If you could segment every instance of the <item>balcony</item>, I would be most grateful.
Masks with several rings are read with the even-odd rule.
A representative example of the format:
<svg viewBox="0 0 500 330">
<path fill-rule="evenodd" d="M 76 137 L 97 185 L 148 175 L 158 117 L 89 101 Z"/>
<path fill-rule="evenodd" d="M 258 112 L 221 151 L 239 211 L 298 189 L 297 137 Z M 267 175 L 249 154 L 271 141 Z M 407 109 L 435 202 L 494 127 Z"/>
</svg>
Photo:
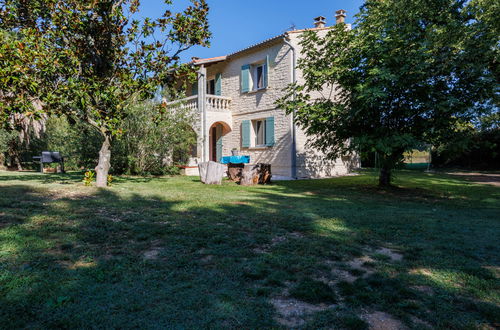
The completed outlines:
<svg viewBox="0 0 500 330">
<path fill-rule="evenodd" d="M 230 112 L 231 108 L 231 98 L 214 95 L 206 95 L 205 101 L 206 107 L 206 112 Z M 167 107 L 173 109 L 180 109 L 187 110 L 190 112 L 198 112 L 198 95 L 194 95 L 189 97 L 167 103 Z"/>
</svg>

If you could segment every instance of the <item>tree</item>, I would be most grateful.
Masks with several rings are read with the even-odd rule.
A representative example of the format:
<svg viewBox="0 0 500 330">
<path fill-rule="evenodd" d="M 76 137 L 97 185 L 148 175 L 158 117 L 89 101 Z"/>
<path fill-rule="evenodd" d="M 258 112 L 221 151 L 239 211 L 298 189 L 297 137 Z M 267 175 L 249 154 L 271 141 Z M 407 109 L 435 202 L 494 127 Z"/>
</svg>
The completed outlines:
<svg viewBox="0 0 500 330">
<path fill-rule="evenodd" d="M 434 144 L 448 137 L 459 123 L 466 123 L 479 111 L 492 107 L 498 94 L 498 36 L 488 31 L 488 26 L 499 21 L 492 19 L 493 1 L 419 0 L 410 1 L 396 0 L 367 0 L 357 16 L 355 26 L 351 31 L 343 24 L 338 24 L 323 38 L 313 31 L 305 33 L 301 44 L 303 51 L 298 67 L 303 71 L 304 83 L 291 85 L 286 96 L 278 101 L 278 105 L 295 114 L 295 120 L 310 137 L 310 143 L 323 151 L 330 157 L 336 157 L 357 151 L 378 153 L 381 163 L 379 185 L 386 186 L 391 184 L 391 171 L 403 158 L 404 152 L 421 143 Z M 335 97 L 327 95 L 315 98 L 314 93 L 323 92 L 327 86 Z"/>
<path fill-rule="evenodd" d="M 196 135 L 191 127 L 193 115 L 188 109 L 178 109 L 160 114 L 155 110 L 156 103 L 153 99 L 141 102 L 137 102 L 127 110 L 127 117 L 123 123 L 124 133 L 115 143 L 113 152 L 117 155 L 113 164 L 114 168 L 123 173 L 144 175 L 148 174 L 159 175 L 169 173 L 175 164 L 174 154 L 182 156 L 189 155 L 190 147 L 196 144 Z"/>
<path fill-rule="evenodd" d="M 98 131 L 103 140 L 96 169 L 96 184 L 100 187 L 106 186 L 110 164 L 112 139 L 123 132 L 122 125 L 131 99 L 152 99 L 161 86 L 173 84 L 172 74 L 190 74 L 188 66 L 179 64 L 180 54 L 195 45 L 208 45 L 209 32 L 207 19 L 208 7 L 205 0 L 191 0 L 191 4 L 183 12 L 175 13 L 168 9 L 172 6 L 172 0 L 163 0 L 167 8 L 161 17 L 137 19 L 140 7 L 140 0 L 37 0 L 32 3 L 21 0 L 5 0 L 0 9 L 0 27 L 29 38 L 38 33 L 44 41 L 44 53 L 58 55 L 49 65 L 38 67 L 37 72 L 42 72 L 44 89 L 38 89 L 46 112 L 64 114 L 75 120 L 86 122 Z M 158 107 L 159 112 L 165 110 Z"/>
</svg>

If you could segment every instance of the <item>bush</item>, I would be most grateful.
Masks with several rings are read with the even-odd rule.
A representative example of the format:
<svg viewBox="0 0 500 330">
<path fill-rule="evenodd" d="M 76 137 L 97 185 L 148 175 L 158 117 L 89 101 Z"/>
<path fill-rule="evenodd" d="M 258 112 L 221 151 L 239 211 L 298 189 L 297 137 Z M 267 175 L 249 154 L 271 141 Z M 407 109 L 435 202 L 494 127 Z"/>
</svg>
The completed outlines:
<svg viewBox="0 0 500 330">
<path fill-rule="evenodd" d="M 115 173 L 121 173 L 143 175 L 154 175 L 179 174 L 179 169 L 174 165 L 185 165 L 189 159 L 193 147 L 196 143 L 196 133 L 190 128 L 191 119 L 189 114 L 179 110 L 162 114 L 158 116 L 152 101 L 133 105 L 127 114 L 124 125 L 124 133 L 114 141 L 112 152 L 112 168 Z"/>
<path fill-rule="evenodd" d="M 135 104 L 130 107 L 123 122 L 123 134 L 114 138 L 112 143 L 111 164 L 111 173 L 116 174 L 149 175 L 170 175 L 179 174 L 179 165 L 186 164 L 196 144 L 196 134 L 190 127 L 191 119 L 189 114 L 181 111 L 169 112 L 159 115 L 152 100 Z M 9 144 L 16 143 L 14 148 L 21 155 L 24 167 L 38 168 L 33 162 L 32 157 L 38 155 L 47 150 L 60 152 L 65 158 L 65 166 L 67 170 L 93 169 L 98 161 L 98 155 L 102 142 L 102 137 L 95 129 L 86 124 L 71 122 L 68 117 L 49 117 L 46 124 L 46 129 L 39 138 L 32 136 L 28 146 L 16 142 L 17 132 L 0 131 L 0 152 L 6 152 Z"/>
<path fill-rule="evenodd" d="M 445 144 L 441 145 L 433 149 L 432 158 L 432 165 L 436 167 L 457 167 L 482 170 L 496 170 L 500 169 L 500 128 L 488 130 L 472 132 L 468 134 L 463 134 Z"/>
</svg>

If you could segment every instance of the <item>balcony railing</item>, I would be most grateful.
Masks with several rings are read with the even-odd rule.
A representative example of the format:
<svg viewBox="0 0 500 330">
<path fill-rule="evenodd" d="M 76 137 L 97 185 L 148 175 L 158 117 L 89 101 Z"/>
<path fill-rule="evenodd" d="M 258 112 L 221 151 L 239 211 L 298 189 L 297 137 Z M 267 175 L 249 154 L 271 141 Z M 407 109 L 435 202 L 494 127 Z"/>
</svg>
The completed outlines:
<svg viewBox="0 0 500 330">
<path fill-rule="evenodd" d="M 227 112 L 231 110 L 231 98 L 214 95 L 206 95 L 206 111 L 211 112 Z M 199 108 L 198 105 L 198 96 L 194 95 L 189 97 L 167 103 L 167 107 L 177 109 L 186 109 L 189 111 L 197 112 Z"/>
<path fill-rule="evenodd" d="M 198 105 L 198 99 L 197 95 L 196 95 L 189 97 L 170 102 L 167 102 L 167 108 L 184 110 L 185 109 L 189 110 L 189 112 L 194 111 L 192 112 L 197 111 Z"/>
<path fill-rule="evenodd" d="M 213 95 L 207 95 L 206 100 L 207 107 L 207 111 L 220 112 L 230 111 L 231 109 L 231 98 Z"/>
</svg>

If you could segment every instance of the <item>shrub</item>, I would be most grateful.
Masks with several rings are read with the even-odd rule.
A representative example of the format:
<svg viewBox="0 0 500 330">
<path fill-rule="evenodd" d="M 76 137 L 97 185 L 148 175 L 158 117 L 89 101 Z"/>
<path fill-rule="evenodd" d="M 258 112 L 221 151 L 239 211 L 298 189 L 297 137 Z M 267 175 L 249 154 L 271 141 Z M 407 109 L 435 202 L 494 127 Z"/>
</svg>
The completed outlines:
<svg viewBox="0 0 500 330">
<path fill-rule="evenodd" d="M 175 165 L 185 165 L 195 151 L 196 141 L 196 135 L 190 126 L 191 120 L 190 115 L 179 110 L 164 113 L 155 117 L 155 111 L 153 101 L 132 104 L 125 115 L 123 135 L 116 137 L 112 147 L 111 172 L 115 174 L 150 175 L 172 175 L 179 174 L 179 168 Z M 33 164 L 32 157 L 46 150 L 59 151 L 65 158 L 65 166 L 67 170 L 80 170 L 86 168 L 94 168 L 98 161 L 97 157 L 102 141 L 101 135 L 88 125 L 72 121 L 65 116 L 48 118 L 45 132 L 38 138 L 33 136 L 28 147 L 18 143 L 14 147 L 23 160 L 35 170 L 37 166 Z M 2 130 L 0 134 L 0 152 L 6 152 L 9 146 L 12 148 L 12 134 Z"/>
</svg>

